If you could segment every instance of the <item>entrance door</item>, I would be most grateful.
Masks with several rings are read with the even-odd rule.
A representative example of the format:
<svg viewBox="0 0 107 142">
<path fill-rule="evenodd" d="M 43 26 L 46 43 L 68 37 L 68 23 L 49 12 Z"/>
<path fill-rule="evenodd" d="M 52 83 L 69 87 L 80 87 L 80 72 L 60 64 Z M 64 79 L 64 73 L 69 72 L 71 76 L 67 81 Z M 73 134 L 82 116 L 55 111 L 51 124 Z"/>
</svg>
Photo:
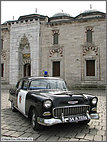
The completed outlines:
<svg viewBox="0 0 107 142">
<path fill-rule="evenodd" d="M 95 60 L 86 60 L 86 75 L 89 76 L 95 76 Z"/>
<path fill-rule="evenodd" d="M 54 62 L 53 63 L 53 76 L 60 76 L 60 61 L 56 61 Z"/>
<path fill-rule="evenodd" d="M 28 63 L 24 65 L 24 77 L 27 76 L 31 76 L 31 67 L 30 63 Z"/>
</svg>

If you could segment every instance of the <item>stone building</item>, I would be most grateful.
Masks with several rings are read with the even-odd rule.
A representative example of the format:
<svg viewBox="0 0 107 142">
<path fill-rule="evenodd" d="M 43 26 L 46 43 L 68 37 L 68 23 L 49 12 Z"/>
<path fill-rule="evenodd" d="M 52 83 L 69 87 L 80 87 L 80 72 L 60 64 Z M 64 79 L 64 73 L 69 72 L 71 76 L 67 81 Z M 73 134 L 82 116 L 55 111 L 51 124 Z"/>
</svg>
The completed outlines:
<svg viewBox="0 0 107 142">
<path fill-rule="evenodd" d="M 6 82 L 12 85 L 16 84 L 19 78 L 26 76 L 43 76 L 44 69 L 48 71 L 49 76 L 57 76 L 63 78 L 67 83 L 69 88 L 78 87 L 104 87 L 106 83 L 106 23 L 105 14 L 99 11 L 93 10 L 88 10 L 80 14 L 75 17 L 71 17 L 69 14 L 63 13 L 58 13 L 50 17 L 37 14 L 26 15 L 24 16 L 20 16 L 18 20 L 12 21 L 8 21 L 2 25 L 2 31 L 1 35 L 2 47 L 1 72 L 1 76 L 2 82 Z"/>
</svg>

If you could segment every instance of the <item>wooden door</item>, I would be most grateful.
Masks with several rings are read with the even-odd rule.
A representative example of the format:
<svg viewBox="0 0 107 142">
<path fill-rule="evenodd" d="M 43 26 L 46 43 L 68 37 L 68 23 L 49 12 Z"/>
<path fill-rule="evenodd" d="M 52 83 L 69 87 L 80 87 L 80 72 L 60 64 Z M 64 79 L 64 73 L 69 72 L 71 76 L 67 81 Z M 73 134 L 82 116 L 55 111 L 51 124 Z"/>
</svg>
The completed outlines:
<svg viewBox="0 0 107 142">
<path fill-rule="evenodd" d="M 53 76 L 60 76 L 60 61 L 56 61 L 54 62 L 53 63 Z"/>
<path fill-rule="evenodd" d="M 95 60 L 87 60 L 86 63 L 86 75 L 89 76 L 95 76 Z"/>
</svg>

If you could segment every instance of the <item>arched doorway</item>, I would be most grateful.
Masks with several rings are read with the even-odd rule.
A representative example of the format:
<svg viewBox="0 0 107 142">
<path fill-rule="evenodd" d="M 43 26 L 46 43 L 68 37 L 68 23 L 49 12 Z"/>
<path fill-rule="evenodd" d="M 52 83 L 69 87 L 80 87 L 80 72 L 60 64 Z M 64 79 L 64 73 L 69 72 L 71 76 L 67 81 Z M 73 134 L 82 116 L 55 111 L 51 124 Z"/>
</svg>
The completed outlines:
<svg viewBox="0 0 107 142">
<path fill-rule="evenodd" d="M 31 66 L 30 51 L 30 44 L 28 40 L 28 39 L 25 34 L 24 34 L 20 41 L 19 46 L 19 53 L 18 51 L 19 57 L 19 78 L 26 77 L 27 76 L 31 76 Z"/>
<path fill-rule="evenodd" d="M 31 64 L 30 63 L 26 63 L 24 66 L 24 77 L 29 76 L 31 76 Z"/>
</svg>

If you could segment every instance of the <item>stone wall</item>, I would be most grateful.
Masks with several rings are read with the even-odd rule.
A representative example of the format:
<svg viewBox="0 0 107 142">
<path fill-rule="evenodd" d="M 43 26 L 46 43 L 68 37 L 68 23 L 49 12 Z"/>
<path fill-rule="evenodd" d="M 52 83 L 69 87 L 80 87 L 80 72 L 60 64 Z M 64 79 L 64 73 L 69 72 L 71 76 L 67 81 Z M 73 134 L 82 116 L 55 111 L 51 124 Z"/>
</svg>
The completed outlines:
<svg viewBox="0 0 107 142">
<path fill-rule="evenodd" d="M 10 29 L 8 28 L 10 28 L 8 24 L 8 26 L 6 25 L 2 25 L 1 28 L 1 38 L 3 41 L 3 47 L 1 51 L 1 63 L 5 64 L 4 65 L 4 73 L 2 78 L 1 76 L 1 79 L 2 83 L 7 84 L 9 83 L 9 66 L 10 52 Z"/>
<path fill-rule="evenodd" d="M 106 37 L 105 33 L 106 29 L 106 25 L 105 20 L 90 20 L 86 22 L 80 22 L 62 23 L 62 24 L 42 26 L 41 29 L 42 32 L 41 37 L 41 54 L 42 60 L 40 74 L 44 70 L 48 70 L 50 76 L 52 76 L 52 62 L 55 61 L 60 61 L 61 65 L 60 64 L 61 72 L 60 70 L 61 77 L 65 79 L 69 87 L 79 87 L 83 85 L 88 85 L 86 86 L 93 85 L 105 85 L 106 71 Z M 86 69 L 86 65 L 85 60 L 87 59 L 95 59 L 95 77 L 88 77 L 85 75 Z M 93 28 L 93 41 L 91 45 L 87 43 L 86 42 L 86 28 L 89 27 L 89 26 Z M 59 44 L 55 46 L 52 42 L 53 38 L 52 31 L 55 30 L 59 30 Z M 62 57 L 60 53 L 54 52 L 51 57 L 50 50 L 56 49 L 60 49 L 60 48 L 63 50 Z M 86 54 L 87 55 L 83 55 L 83 50 L 84 46 L 89 47 L 89 49 Z"/>
<path fill-rule="evenodd" d="M 97 87 L 106 85 L 106 22 L 104 17 L 100 18 L 96 18 L 82 19 L 70 20 L 66 20 L 62 21 L 62 19 L 58 20 L 49 21 L 49 18 L 47 17 L 41 19 L 36 17 L 36 19 L 30 19 L 20 21 L 20 20 L 12 22 L 6 25 L 6 24 L 2 25 L 2 37 L 4 41 L 3 43 L 2 60 L 1 60 L 5 65 L 4 77 L 1 80 L 6 81 L 12 85 L 16 84 L 19 78 L 23 77 L 23 67 L 19 68 L 25 64 L 23 63 L 29 62 L 31 65 L 31 76 L 43 76 L 43 71 L 47 69 L 49 76 L 53 76 L 52 65 L 53 61 L 60 61 L 60 77 L 64 79 L 68 85 L 70 89 L 75 87 L 80 88 L 84 86 L 88 87 L 97 86 Z M 92 60 L 93 58 L 95 61 L 95 76 L 86 76 L 86 60 Z M 86 43 L 86 36 L 87 28 L 91 28 L 93 32 L 92 33 L 93 36 L 92 43 Z M 54 32 L 58 32 L 59 36 L 59 40 L 58 45 L 53 45 L 53 36 Z M 22 60 L 22 54 L 29 54 L 29 61 Z M 23 43 L 24 36 L 27 41 L 28 49 Z M 23 50 L 20 48 L 23 44 Z M 26 19 L 26 15 L 25 18 Z"/>
<path fill-rule="evenodd" d="M 14 84 L 18 81 L 19 77 L 19 54 L 20 42 L 24 35 L 26 36 L 30 44 L 29 46 L 30 46 L 31 69 L 31 75 L 36 76 L 40 75 L 39 74 L 39 32 L 40 28 L 39 21 L 37 20 L 33 20 L 35 21 L 30 21 L 26 23 L 20 23 L 22 22 L 12 24 L 11 26 L 10 33 L 10 80 L 10 84 Z"/>
</svg>

